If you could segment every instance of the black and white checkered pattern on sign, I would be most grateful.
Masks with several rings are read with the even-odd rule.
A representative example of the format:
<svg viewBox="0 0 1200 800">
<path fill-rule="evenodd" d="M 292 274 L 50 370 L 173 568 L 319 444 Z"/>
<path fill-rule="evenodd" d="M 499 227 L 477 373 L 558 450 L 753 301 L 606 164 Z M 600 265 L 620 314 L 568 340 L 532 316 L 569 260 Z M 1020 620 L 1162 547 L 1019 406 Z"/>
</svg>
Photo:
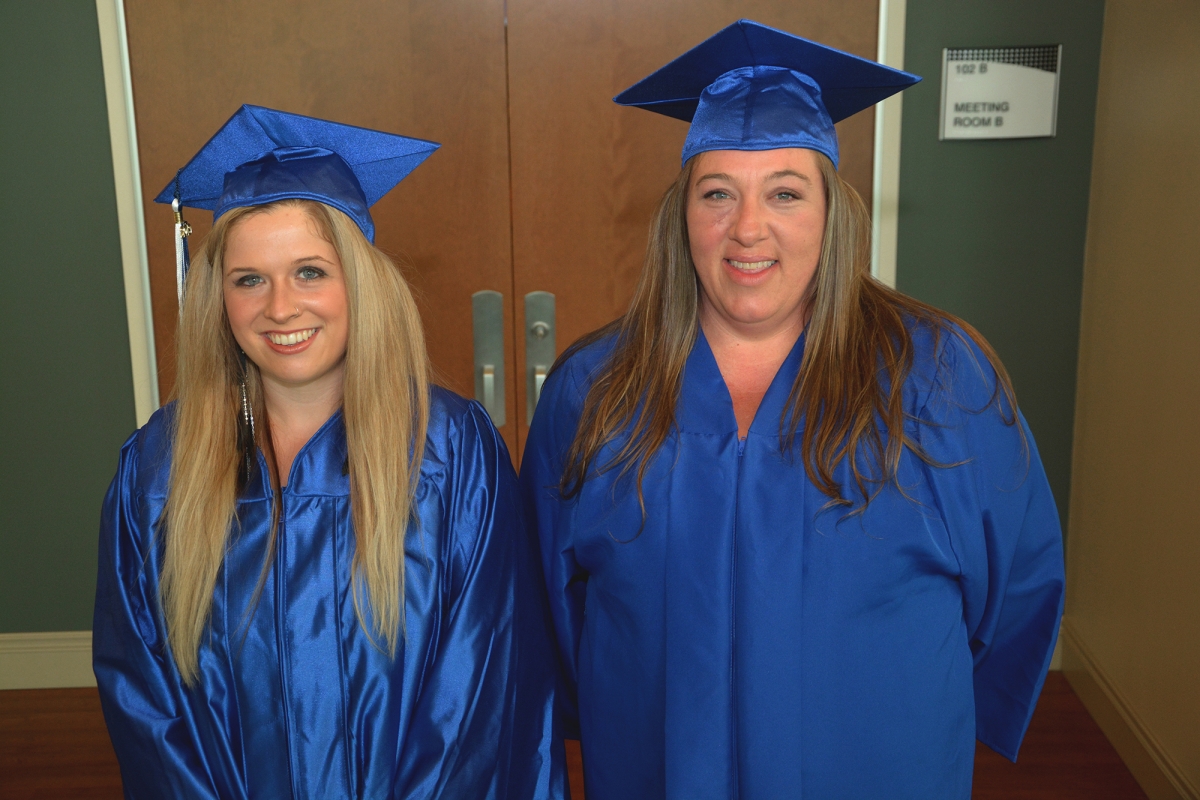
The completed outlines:
<svg viewBox="0 0 1200 800">
<path fill-rule="evenodd" d="M 1005 63 L 1030 67 L 1051 72 L 1058 72 L 1059 45 L 976 48 L 947 48 L 946 53 L 946 61 L 979 61 Z"/>
</svg>

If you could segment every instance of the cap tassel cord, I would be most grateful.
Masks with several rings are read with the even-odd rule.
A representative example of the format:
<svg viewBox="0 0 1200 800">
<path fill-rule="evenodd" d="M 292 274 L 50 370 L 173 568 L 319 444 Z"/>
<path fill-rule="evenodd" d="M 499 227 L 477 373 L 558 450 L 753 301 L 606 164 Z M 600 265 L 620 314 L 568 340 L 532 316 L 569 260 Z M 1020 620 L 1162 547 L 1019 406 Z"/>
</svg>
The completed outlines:
<svg viewBox="0 0 1200 800">
<path fill-rule="evenodd" d="M 187 239 L 192 231 L 191 226 L 183 219 L 181 210 L 182 208 L 179 193 L 179 179 L 177 174 L 176 183 L 172 207 L 174 214 L 174 221 L 177 289 L 177 297 L 180 308 L 182 307 L 184 289 L 187 273 L 190 266 L 190 260 Z"/>
</svg>

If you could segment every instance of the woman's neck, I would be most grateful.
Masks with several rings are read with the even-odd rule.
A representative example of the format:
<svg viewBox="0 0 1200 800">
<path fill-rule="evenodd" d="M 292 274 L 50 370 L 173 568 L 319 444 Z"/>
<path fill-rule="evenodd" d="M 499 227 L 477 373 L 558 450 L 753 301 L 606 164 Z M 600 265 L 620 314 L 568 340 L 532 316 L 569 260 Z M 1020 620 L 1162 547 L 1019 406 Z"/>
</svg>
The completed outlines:
<svg viewBox="0 0 1200 800">
<path fill-rule="evenodd" d="M 765 330 L 744 331 L 727 324 L 714 314 L 705 314 L 701 309 L 700 324 L 730 395 L 738 428 L 738 438 L 745 438 L 760 404 L 777 372 L 791 351 L 804 329 L 804 319 L 799 316 L 788 324 Z"/>
<path fill-rule="evenodd" d="M 276 384 L 265 378 L 263 383 L 264 399 L 270 422 L 270 430 L 276 470 L 281 487 L 288 482 L 293 461 L 301 449 L 341 406 L 344 397 L 341 371 L 330 377 L 336 379 L 298 387 Z"/>
</svg>

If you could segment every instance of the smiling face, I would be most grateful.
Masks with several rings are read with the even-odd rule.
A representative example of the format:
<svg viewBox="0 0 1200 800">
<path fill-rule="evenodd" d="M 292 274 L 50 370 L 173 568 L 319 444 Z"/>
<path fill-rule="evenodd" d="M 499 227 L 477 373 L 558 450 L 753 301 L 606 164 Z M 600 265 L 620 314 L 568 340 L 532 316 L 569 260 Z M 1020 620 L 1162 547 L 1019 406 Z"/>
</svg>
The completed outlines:
<svg viewBox="0 0 1200 800">
<path fill-rule="evenodd" d="M 228 234 L 223 259 L 223 290 L 225 306 L 233 335 L 250 360 L 259 368 L 267 392 L 315 391 L 340 396 L 348 334 L 348 299 L 342 264 L 334 246 L 322 236 L 316 221 L 299 206 L 286 205 L 251 214 L 236 222 Z"/>
<path fill-rule="evenodd" d="M 710 151 L 697 155 L 687 197 L 687 221 L 690 250 L 701 288 L 700 319 L 707 331 L 717 326 L 739 339 L 760 340 L 792 328 L 801 329 L 805 321 L 808 290 L 819 261 L 826 220 L 826 202 L 824 182 L 813 151 L 793 148 L 762 151 Z"/>
</svg>

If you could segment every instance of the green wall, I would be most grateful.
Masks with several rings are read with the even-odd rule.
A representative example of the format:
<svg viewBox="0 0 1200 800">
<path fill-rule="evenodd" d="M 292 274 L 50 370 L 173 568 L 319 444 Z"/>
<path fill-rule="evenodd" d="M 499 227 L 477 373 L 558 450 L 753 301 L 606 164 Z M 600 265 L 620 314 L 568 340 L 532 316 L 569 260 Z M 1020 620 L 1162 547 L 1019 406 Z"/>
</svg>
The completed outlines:
<svg viewBox="0 0 1200 800">
<path fill-rule="evenodd" d="M 97 524 L 104 493 L 115 469 L 118 448 L 136 426 L 114 184 L 96 6 L 93 0 L 39 0 L 35 2 L 0 2 L 0 242 L 3 246 L 0 316 L 4 339 L 0 481 L 0 633 L 90 629 L 96 565 Z"/>
<path fill-rule="evenodd" d="M 958 315 L 977 327 L 998 351 L 1014 382 L 1020 404 L 1034 434 L 1065 526 L 1069 491 L 1082 278 L 1104 0 L 1008 0 L 1002 3 L 973 0 L 907 0 L 905 68 L 926 79 L 904 94 L 897 267 L 898 289 Z M 942 48 L 954 47 L 1063 44 L 1056 138 L 980 141 L 938 141 Z"/>
</svg>

